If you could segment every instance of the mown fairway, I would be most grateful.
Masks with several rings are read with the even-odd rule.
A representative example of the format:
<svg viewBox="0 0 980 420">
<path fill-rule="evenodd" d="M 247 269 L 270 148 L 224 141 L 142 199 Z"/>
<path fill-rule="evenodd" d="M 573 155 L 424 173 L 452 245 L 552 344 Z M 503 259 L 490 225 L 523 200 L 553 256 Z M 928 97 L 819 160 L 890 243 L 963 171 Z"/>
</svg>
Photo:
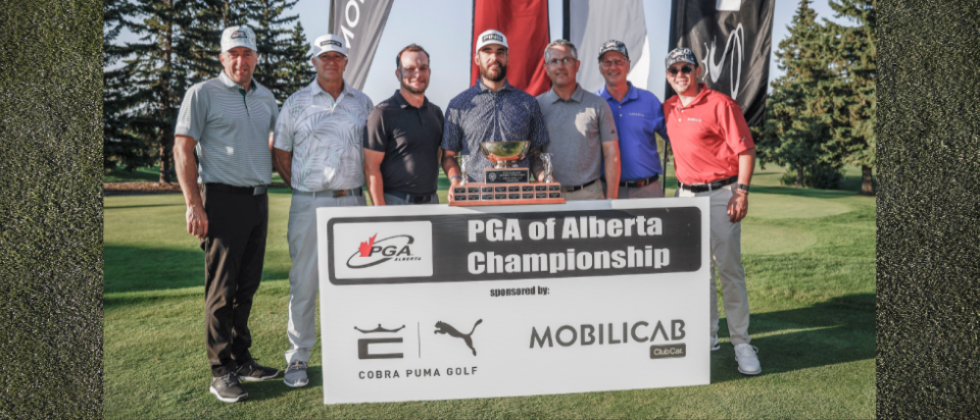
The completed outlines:
<svg viewBox="0 0 980 420">
<path fill-rule="evenodd" d="M 716 418 L 873 418 L 875 403 L 875 199 L 856 195 L 858 170 L 850 169 L 843 192 L 778 187 L 783 168 L 758 169 L 750 196 L 750 215 L 743 223 L 743 254 L 752 311 L 751 333 L 763 367 L 763 375 L 748 378 L 737 373 L 732 348 L 727 341 L 727 330 L 722 319 L 722 349 L 712 353 L 712 384 L 707 386 L 563 395 L 471 400 L 324 406 L 319 345 L 312 351 L 310 387 L 288 389 L 280 379 L 246 384 L 251 400 L 228 406 L 207 393 L 210 377 L 204 346 L 203 254 L 196 239 L 185 233 L 183 198 L 178 194 L 106 197 L 105 202 L 105 252 L 104 397 L 106 418 Z M 275 189 L 270 196 L 270 224 L 263 282 L 256 296 L 250 324 L 255 342 L 251 350 L 260 363 L 282 369 L 285 362 L 289 259 L 285 240 L 290 192 Z M 445 203 L 445 179 L 440 194 Z"/>
</svg>

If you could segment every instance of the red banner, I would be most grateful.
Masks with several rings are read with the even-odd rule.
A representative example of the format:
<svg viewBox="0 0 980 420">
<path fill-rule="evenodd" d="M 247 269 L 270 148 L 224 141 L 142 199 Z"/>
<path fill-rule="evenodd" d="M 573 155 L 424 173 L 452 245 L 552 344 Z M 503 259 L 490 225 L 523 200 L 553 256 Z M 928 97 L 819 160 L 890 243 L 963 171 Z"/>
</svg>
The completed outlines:
<svg viewBox="0 0 980 420">
<path fill-rule="evenodd" d="M 550 41 L 550 33 L 547 0 L 474 0 L 473 32 L 471 38 L 471 51 L 475 46 L 477 36 L 485 30 L 495 29 L 506 35 L 509 46 L 509 62 L 507 68 L 507 79 L 510 84 L 534 96 L 544 93 L 552 87 L 546 73 L 543 55 L 544 49 Z M 471 59 L 471 86 L 476 83 L 480 75 L 479 68 Z"/>
</svg>

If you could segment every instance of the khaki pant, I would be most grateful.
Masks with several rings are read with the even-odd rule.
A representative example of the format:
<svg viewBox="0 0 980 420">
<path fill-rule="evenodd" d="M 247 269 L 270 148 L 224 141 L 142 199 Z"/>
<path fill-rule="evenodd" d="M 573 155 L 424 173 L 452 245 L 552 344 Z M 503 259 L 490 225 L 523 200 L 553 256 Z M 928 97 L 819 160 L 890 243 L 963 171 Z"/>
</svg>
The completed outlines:
<svg viewBox="0 0 980 420">
<path fill-rule="evenodd" d="M 717 289 L 715 275 L 716 267 L 721 281 L 724 304 L 731 342 L 734 345 L 751 342 L 748 332 L 749 324 L 749 308 L 744 269 L 741 262 L 740 239 L 741 232 L 740 223 L 731 223 L 727 210 L 728 203 L 733 195 L 734 183 L 716 190 L 696 193 L 678 188 L 675 197 L 710 197 L 710 242 L 711 250 L 710 323 L 712 336 L 719 331 L 719 315 L 717 301 Z"/>
<path fill-rule="evenodd" d="M 660 178 L 659 180 L 641 187 L 631 187 L 629 188 L 620 186 L 618 192 L 618 199 L 656 198 L 664 198 L 663 189 Z M 608 192 L 608 187 L 603 180 L 603 191 Z M 607 192 L 605 196 L 609 196 Z"/>
<path fill-rule="evenodd" d="M 296 361 L 309 362 L 310 352 L 316 342 L 315 315 L 315 305 L 319 282 L 318 277 L 316 223 L 316 209 L 320 207 L 363 206 L 367 203 L 364 196 L 347 196 L 334 198 L 329 190 L 319 195 L 309 193 L 293 192 L 289 215 L 287 239 L 292 265 L 289 274 L 290 287 L 288 313 L 287 335 L 291 346 L 284 354 L 288 365 Z"/>
</svg>

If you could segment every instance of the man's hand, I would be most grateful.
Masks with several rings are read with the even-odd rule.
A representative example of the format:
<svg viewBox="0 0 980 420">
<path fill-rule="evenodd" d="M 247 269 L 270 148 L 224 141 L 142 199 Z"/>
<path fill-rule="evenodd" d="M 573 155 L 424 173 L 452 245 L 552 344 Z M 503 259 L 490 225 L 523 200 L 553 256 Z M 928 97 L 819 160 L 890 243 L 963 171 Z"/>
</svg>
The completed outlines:
<svg viewBox="0 0 980 420">
<path fill-rule="evenodd" d="M 727 206 L 727 213 L 730 217 L 730 223 L 737 223 L 743 219 L 747 215 L 748 209 L 748 194 L 746 191 L 735 189 L 734 193 Z"/>
<path fill-rule="evenodd" d="M 199 205 L 189 205 L 186 212 L 187 228 L 187 232 L 204 241 L 208 231 L 208 218 L 203 208 Z"/>
</svg>

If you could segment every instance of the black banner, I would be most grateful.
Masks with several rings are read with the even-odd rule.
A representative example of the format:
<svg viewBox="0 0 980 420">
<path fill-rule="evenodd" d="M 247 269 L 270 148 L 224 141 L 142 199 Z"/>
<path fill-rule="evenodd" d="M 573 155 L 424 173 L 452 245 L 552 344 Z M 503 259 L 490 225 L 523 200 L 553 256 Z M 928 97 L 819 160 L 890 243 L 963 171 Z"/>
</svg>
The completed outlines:
<svg viewBox="0 0 980 420">
<path fill-rule="evenodd" d="M 764 123 L 771 46 L 774 0 L 673 0 L 669 49 L 681 47 L 690 48 L 698 59 L 703 70 L 702 82 L 712 89 L 730 96 L 738 102 L 749 126 L 760 126 Z M 676 93 L 667 85 L 665 99 Z"/>
<path fill-rule="evenodd" d="M 701 211 L 695 207 L 512 213 L 489 213 L 466 215 L 442 215 L 340 218 L 331 218 L 327 225 L 330 282 L 337 285 L 348 285 L 538 279 L 668 273 L 698 271 L 701 266 Z M 401 258 L 411 258 L 412 251 L 408 250 L 400 258 L 397 247 L 392 247 L 390 258 L 358 266 L 350 263 L 358 254 L 356 242 L 344 243 L 340 252 L 335 253 L 335 225 L 419 221 L 431 223 L 432 275 L 425 277 L 406 277 L 337 279 L 337 266 L 345 264 L 352 269 L 371 268 L 381 263 L 389 264 Z M 389 230 L 366 245 L 397 244 L 419 245 L 417 239 L 396 230 Z M 362 229 L 369 236 L 374 230 Z"/>
</svg>

